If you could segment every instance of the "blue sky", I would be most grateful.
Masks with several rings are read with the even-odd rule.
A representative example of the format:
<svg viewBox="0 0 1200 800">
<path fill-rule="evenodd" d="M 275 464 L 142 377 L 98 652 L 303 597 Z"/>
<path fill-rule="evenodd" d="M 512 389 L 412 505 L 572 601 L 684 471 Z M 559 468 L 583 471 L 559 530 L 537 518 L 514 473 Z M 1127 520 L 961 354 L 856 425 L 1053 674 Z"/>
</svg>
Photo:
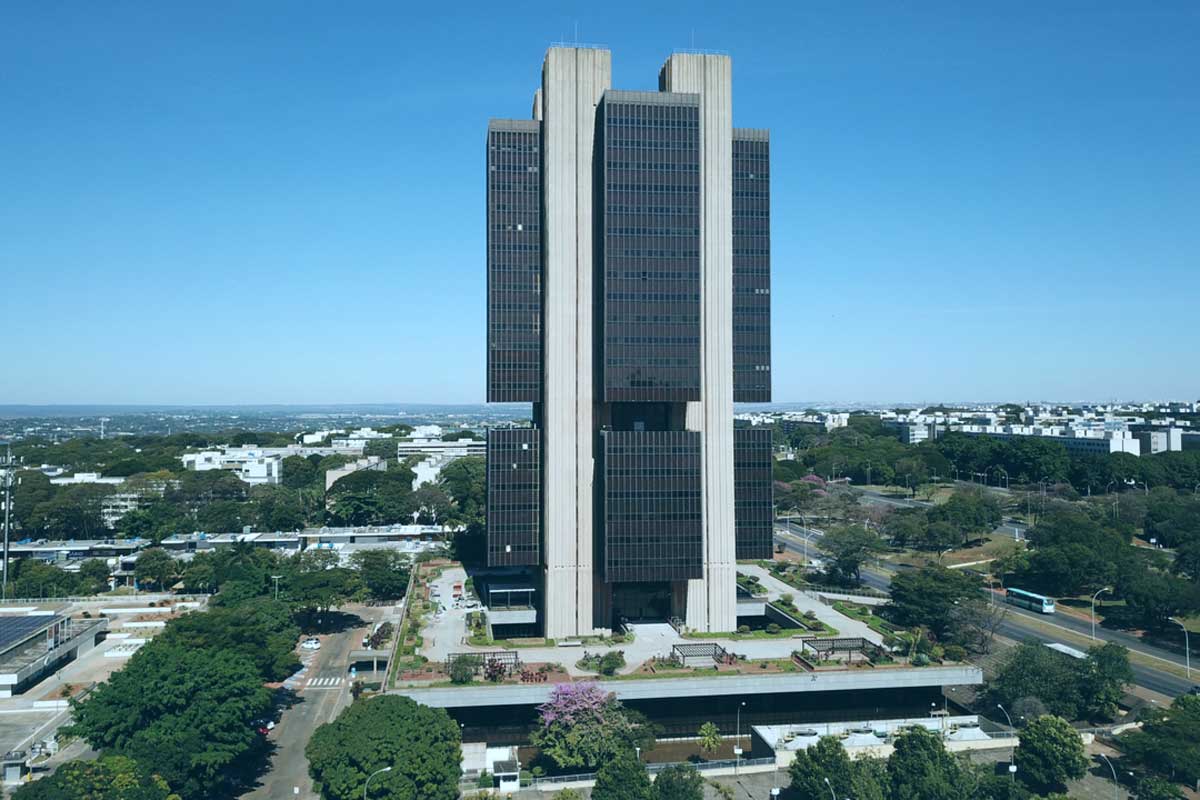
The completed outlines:
<svg viewBox="0 0 1200 800">
<path fill-rule="evenodd" d="M 571 3 L 33 2 L 12 0 L 0 10 L 0 304 L 9 344 L 0 364 L 0 403 L 476 402 L 484 399 L 484 132 L 488 116 L 526 118 L 546 45 L 566 38 L 611 47 L 616 87 L 654 89 L 658 66 L 674 48 L 726 49 L 733 56 L 736 125 L 772 128 L 774 393 L 776 400 L 1093 399 L 1200 396 L 1196 318 L 1200 289 L 1200 6 L 1193 2 L 915 3 L 804 2 L 695 4 L 684 17 L 657 3 Z"/>
</svg>

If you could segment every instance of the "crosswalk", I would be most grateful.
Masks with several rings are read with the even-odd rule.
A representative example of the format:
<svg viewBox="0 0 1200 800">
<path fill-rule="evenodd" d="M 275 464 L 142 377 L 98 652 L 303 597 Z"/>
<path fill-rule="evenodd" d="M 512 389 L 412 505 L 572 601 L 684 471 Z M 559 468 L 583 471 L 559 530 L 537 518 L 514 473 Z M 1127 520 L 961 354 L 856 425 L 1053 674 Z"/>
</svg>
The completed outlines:
<svg viewBox="0 0 1200 800">
<path fill-rule="evenodd" d="M 323 676 L 310 679 L 304 687 L 306 689 L 330 689 L 339 687 L 343 684 L 344 678 L 340 676 Z"/>
</svg>

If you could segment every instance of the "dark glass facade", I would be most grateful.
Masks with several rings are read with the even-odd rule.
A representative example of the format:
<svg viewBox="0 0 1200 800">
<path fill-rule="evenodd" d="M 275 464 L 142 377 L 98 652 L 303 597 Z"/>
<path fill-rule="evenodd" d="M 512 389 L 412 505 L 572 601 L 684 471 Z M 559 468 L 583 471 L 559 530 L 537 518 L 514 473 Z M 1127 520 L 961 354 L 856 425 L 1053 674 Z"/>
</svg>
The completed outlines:
<svg viewBox="0 0 1200 800">
<path fill-rule="evenodd" d="M 602 542 L 604 577 L 607 582 L 661 582 L 700 578 L 703 574 L 703 542 L 701 496 L 701 433 L 688 431 L 609 431 L 601 431 L 601 463 L 598 471 L 602 479 Z"/>
<path fill-rule="evenodd" d="M 769 559 L 773 557 L 773 476 L 772 429 L 763 427 L 734 428 L 735 547 L 736 559 Z"/>
<path fill-rule="evenodd" d="M 489 566 L 534 566 L 540 563 L 541 480 L 540 430 L 532 428 L 495 429 L 488 433 L 486 477 L 487 481 L 487 549 Z"/>
<path fill-rule="evenodd" d="M 770 318 L 770 189 L 769 138 L 767 130 L 733 129 L 732 149 L 733 198 L 732 202 L 733 250 L 733 334 L 734 402 L 769 402 L 771 397 Z"/>
<path fill-rule="evenodd" d="M 488 320 L 487 401 L 492 402 L 536 402 L 540 400 L 542 365 L 542 244 L 541 139 L 540 122 L 529 120 L 493 120 L 489 122 L 487 145 L 487 208 Z"/>
<path fill-rule="evenodd" d="M 700 400 L 700 228 L 699 108 L 697 95 L 656 92 L 608 91 L 600 105 L 601 203 L 603 211 L 602 264 L 602 333 L 599 340 L 605 402 L 679 402 Z"/>
</svg>

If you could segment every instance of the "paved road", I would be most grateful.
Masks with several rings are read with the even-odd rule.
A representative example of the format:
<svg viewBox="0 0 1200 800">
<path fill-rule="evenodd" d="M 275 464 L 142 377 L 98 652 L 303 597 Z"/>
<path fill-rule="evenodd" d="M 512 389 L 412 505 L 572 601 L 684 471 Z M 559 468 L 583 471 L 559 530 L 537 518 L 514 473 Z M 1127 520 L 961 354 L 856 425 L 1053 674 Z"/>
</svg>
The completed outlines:
<svg viewBox="0 0 1200 800">
<path fill-rule="evenodd" d="M 280 721 L 270 735 L 276 749 L 268 773 L 261 778 L 258 787 L 242 796 L 247 800 L 263 800 L 294 797 L 306 800 L 315 800 L 318 796 L 313 790 L 304 750 L 314 730 L 321 725 L 332 720 L 350 701 L 348 667 L 349 652 L 360 644 L 362 635 L 371 629 L 369 622 L 363 626 L 332 634 L 321 636 L 322 648 L 314 653 L 302 651 L 303 674 L 298 674 L 287 682 L 297 693 L 297 703 L 283 711 Z M 379 615 L 379 609 L 356 609 L 345 610 L 360 613 L 365 619 Z"/>
<path fill-rule="evenodd" d="M 1030 638 L 1045 642 L 1063 641 L 1064 637 L 1054 635 L 1054 628 L 1062 629 L 1065 634 L 1090 637 L 1091 629 L 1090 620 L 1081 620 L 1069 614 L 1058 614 L 1049 617 L 1010 606 L 1010 615 L 997 632 L 1019 642 Z M 1200 670 L 1193 672 L 1192 681 L 1166 671 L 1141 664 L 1133 664 L 1136 685 L 1171 696 L 1181 695 L 1200 680 Z M 1107 630 L 1097 626 L 1096 636 L 1098 640 L 1116 642 L 1147 657 L 1159 659 L 1183 668 L 1185 661 L 1183 656 L 1146 643 L 1137 637 L 1124 632 Z M 863 585 L 882 591 L 889 591 L 891 578 L 897 571 L 895 567 L 881 563 L 877 566 L 864 567 L 861 574 Z M 775 540 L 791 552 L 800 553 L 803 547 L 801 538 L 777 527 Z M 819 550 L 819 536 L 813 535 L 809 542 L 810 556 Z M 1069 638 L 1065 643 L 1071 644 L 1073 640 Z"/>
</svg>

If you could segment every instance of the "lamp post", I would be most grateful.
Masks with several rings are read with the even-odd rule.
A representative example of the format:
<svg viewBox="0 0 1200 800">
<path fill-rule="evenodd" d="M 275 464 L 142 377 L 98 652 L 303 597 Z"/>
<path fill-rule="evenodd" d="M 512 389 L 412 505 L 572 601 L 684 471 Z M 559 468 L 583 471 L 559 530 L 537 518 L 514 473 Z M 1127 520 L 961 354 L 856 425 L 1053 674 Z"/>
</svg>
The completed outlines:
<svg viewBox="0 0 1200 800">
<path fill-rule="evenodd" d="M 1185 643 L 1185 666 L 1187 678 L 1190 680 L 1190 651 L 1189 632 L 1182 622 L 1174 617 L 1169 617 L 1170 621 L 1174 622 L 1180 626 L 1184 633 Z"/>
<path fill-rule="evenodd" d="M 803 554 L 805 567 L 807 567 L 809 562 L 808 551 L 808 544 L 811 533 L 811 528 L 806 515 L 800 513 L 800 517 L 804 525 L 803 548 L 804 546 Z"/>
<path fill-rule="evenodd" d="M 278 601 L 279 587 L 279 581 L 282 576 L 280 575 L 273 575 L 269 577 L 271 577 L 274 582 L 274 599 Z"/>
<path fill-rule="evenodd" d="M 1016 745 L 1011 746 L 1010 763 L 1010 767 L 1009 771 L 1013 781 L 1015 782 L 1016 767 L 1015 762 L 1015 751 Z M 997 706 L 1005 715 L 1013 734 L 1012 740 L 1016 741 L 1015 729 L 1008 711 L 1004 708 L 1002 704 L 997 704 Z"/>
<path fill-rule="evenodd" d="M 393 768 L 391 766 L 387 766 L 376 771 L 369 776 L 365 782 L 363 794 L 364 800 L 367 800 L 367 793 L 370 782 L 373 778 L 382 773 L 390 772 Z"/>
<path fill-rule="evenodd" d="M 1099 753 L 1100 757 L 1103 758 L 1110 768 L 1112 772 L 1114 783 L 1114 798 L 1119 799 L 1119 783 L 1115 768 L 1112 763 L 1104 753 Z"/>
<path fill-rule="evenodd" d="M 735 733 L 735 745 L 734 749 L 735 761 L 735 775 L 737 775 L 740 764 L 740 759 L 742 752 L 740 737 L 740 713 L 742 708 L 746 706 L 746 701 L 741 701 L 737 709 Z"/>
<path fill-rule="evenodd" d="M 1107 592 L 1111 592 L 1111 587 L 1103 587 L 1096 592 L 1092 597 L 1091 604 L 1091 637 L 1093 641 L 1096 639 L 1095 629 L 1096 625 L 1095 614 L 1095 606 L 1098 595 Z"/>
<path fill-rule="evenodd" d="M 823 777 L 824 781 L 826 785 L 830 792 L 832 800 L 837 800 L 836 794 L 833 789 L 828 777 Z"/>
</svg>

